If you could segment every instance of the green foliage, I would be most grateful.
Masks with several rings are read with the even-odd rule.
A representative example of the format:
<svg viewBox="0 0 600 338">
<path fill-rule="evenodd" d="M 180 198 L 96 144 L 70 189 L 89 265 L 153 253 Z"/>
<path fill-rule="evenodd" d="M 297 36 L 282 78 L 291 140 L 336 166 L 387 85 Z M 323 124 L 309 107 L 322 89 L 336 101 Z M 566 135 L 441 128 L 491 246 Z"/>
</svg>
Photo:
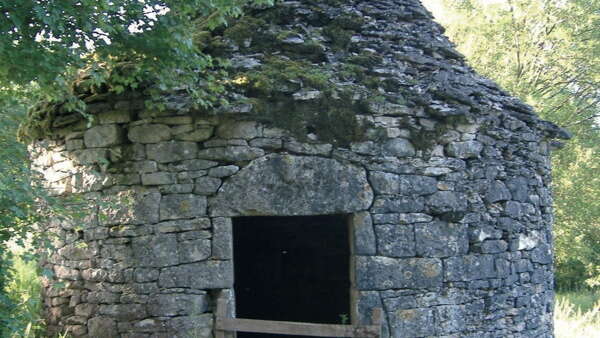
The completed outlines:
<svg viewBox="0 0 600 338">
<path fill-rule="evenodd" d="M 0 11 L 4 14 L 0 19 L 0 89 L 15 85 L 27 85 L 34 82 L 39 89 L 35 93 L 41 100 L 78 102 L 77 88 L 69 85 L 84 77 L 89 86 L 97 89 L 107 85 L 109 90 L 119 93 L 129 88 L 137 88 L 144 83 L 152 85 L 147 89 L 151 95 L 167 90 L 186 89 L 200 106 L 210 106 L 218 100 L 214 94 L 223 88 L 209 85 L 216 81 L 213 73 L 204 71 L 219 64 L 208 55 L 204 54 L 194 42 L 195 33 L 199 30 L 211 30 L 226 23 L 227 18 L 238 16 L 242 13 L 242 7 L 250 4 L 259 5 L 271 4 L 273 0 L 165 0 L 85 0 L 74 2 L 66 2 L 27 0 L 20 1 L 0 0 Z"/>
<path fill-rule="evenodd" d="M 488 2 L 477 0 L 424 0 L 447 30 L 446 32 L 477 71 L 493 79 L 506 89 L 535 107 L 542 117 L 569 129 L 575 135 L 564 148 L 553 153 L 556 257 L 557 269 L 556 279 L 558 288 L 568 288 L 588 286 L 600 286 L 600 171 L 600 32 L 600 0 L 512 0 Z"/>
<path fill-rule="evenodd" d="M 22 337 L 27 338 L 40 337 L 43 331 L 44 325 L 41 315 L 42 310 L 41 289 L 41 284 L 39 276 L 39 269 L 35 260 L 26 260 L 19 257 L 20 252 L 13 252 L 18 257 L 13 260 L 12 270 L 13 272 L 12 280 L 6 287 L 6 292 L 5 296 L 10 300 L 11 312 L 12 316 L 9 322 L 9 326 L 0 329 L 0 337 Z"/>
</svg>

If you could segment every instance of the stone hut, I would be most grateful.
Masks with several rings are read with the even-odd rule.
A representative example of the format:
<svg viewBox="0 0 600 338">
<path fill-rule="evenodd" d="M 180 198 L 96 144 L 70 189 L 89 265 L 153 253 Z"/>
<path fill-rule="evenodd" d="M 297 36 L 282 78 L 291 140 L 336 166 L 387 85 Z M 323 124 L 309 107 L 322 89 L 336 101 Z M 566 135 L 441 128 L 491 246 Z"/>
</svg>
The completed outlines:
<svg viewBox="0 0 600 338">
<path fill-rule="evenodd" d="M 74 337 L 212 337 L 216 298 L 229 299 L 231 316 L 304 322 L 369 324 L 372 308 L 383 308 L 382 337 L 552 337 L 553 279 L 552 236 L 552 206 L 549 152 L 567 132 L 537 117 L 533 110 L 469 68 L 418 0 L 278 1 L 275 7 L 249 9 L 246 16 L 215 32 L 199 32 L 198 39 L 206 53 L 229 60 L 226 100 L 231 104 L 196 110 L 185 92 L 165 93 L 166 110 L 147 107 L 144 88 L 120 94 L 81 88 L 92 124 L 57 104 L 35 111 L 24 131 L 34 138 L 31 146 L 34 165 L 56 195 L 81 197 L 87 207 L 84 221 L 53 221 L 44 229 L 55 234 L 55 251 L 42 263 L 54 272 L 43 293 L 49 333 L 67 331 Z"/>
</svg>

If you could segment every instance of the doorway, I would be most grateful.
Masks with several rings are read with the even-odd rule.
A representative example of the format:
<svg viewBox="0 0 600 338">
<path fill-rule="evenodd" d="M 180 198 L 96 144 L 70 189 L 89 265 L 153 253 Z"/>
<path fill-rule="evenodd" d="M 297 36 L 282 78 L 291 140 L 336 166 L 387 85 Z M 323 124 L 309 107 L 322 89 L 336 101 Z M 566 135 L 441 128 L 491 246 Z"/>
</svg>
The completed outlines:
<svg viewBox="0 0 600 338">
<path fill-rule="evenodd" d="M 350 246 L 348 218 L 344 215 L 329 215 L 325 216 L 263 217 L 239 217 L 233 219 L 236 315 L 239 318 L 318 323 L 343 324 L 350 324 Z M 238 333 L 239 338 L 253 338 L 282 337 L 276 335 L 245 333 Z"/>
</svg>

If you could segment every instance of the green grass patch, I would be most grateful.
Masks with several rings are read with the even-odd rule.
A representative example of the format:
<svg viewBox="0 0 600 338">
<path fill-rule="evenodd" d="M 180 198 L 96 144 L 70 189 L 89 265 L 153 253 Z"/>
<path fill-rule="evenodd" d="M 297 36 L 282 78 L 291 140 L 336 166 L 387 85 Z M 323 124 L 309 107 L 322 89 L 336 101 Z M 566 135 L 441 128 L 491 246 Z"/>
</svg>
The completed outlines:
<svg viewBox="0 0 600 338">
<path fill-rule="evenodd" d="M 556 338 L 570 338 L 574 337 L 583 338 L 595 338 L 600 337 L 600 292 L 596 291 L 570 291 L 557 293 L 554 316 L 555 334 Z"/>
</svg>

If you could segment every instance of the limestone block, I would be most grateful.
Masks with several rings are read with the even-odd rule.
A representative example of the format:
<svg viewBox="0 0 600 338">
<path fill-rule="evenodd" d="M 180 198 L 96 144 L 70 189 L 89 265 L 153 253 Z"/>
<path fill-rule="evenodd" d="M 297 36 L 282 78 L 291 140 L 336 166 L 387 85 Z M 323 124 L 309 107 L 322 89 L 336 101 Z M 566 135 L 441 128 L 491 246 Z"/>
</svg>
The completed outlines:
<svg viewBox="0 0 600 338">
<path fill-rule="evenodd" d="M 400 157 L 410 157 L 415 155 L 416 153 L 415 149 L 411 142 L 405 139 L 399 138 L 395 138 L 397 139 L 392 139 L 385 143 L 384 148 L 384 154 L 386 155 Z"/>
<path fill-rule="evenodd" d="M 101 225 L 132 224 L 136 224 L 157 223 L 159 219 L 159 207 L 161 198 L 161 194 L 157 192 L 143 192 L 135 195 L 131 204 L 125 197 L 119 197 L 113 198 L 101 212 L 99 219 Z"/>
<path fill-rule="evenodd" d="M 466 141 L 464 142 L 452 142 L 446 146 L 446 150 L 449 156 L 460 158 L 462 159 L 475 158 L 479 157 L 480 154 L 483 149 L 483 145 L 477 141 Z"/>
<path fill-rule="evenodd" d="M 194 240 L 184 241 L 178 243 L 179 263 L 191 263 L 205 260 L 211 256 L 211 241 L 204 239 L 198 239 Z"/>
<path fill-rule="evenodd" d="M 197 289 L 212 289 L 233 288 L 233 265 L 232 261 L 209 260 L 200 262 L 164 268 L 161 271 L 159 279 L 159 286 L 163 288 L 189 287 L 193 287 Z"/>
<path fill-rule="evenodd" d="M 351 219 L 351 223 L 353 231 L 354 240 L 354 254 L 361 255 L 376 255 L 376 239 L 371 216 L 368 212 L 360 212 L 352 214 Z"/>
<path fill-rule="evenodd" d="M 197 144 L 192 142 L 161 142 L 163 143 L 149 144 L 146 146 L 146 150 L 148 159 L 154 160 L 160 163 L 176 162 L 177 161 L 192 159 L 196 157 L 198 149 Z"/>
<path fill-rule="evenodd" d="M 431 177 L 414 175 L 398 175 L 390 173 L 380 172 L 371 172 L 369 175 L 370 181 L 375 192 L 383 194 L 420 195 L 424 195 L 431 194 L 437 191 L 437 180 Z"/>
<path fill-rule="evenodd" d="M 504 183 L 500 181 L 496 180 L 489 184 L 485 197 L 486 202 L 491 203 L 495 203 L 501 201 L 510 200 L 512 197 L 510 192 Z"/>
<path fill-rule="evenodd" d="M 148 268 L 136 268 L 134 274 L 134 278 L 136 282 L 153 282 L 158 280 L 159 275 L 159 271 L 158 269 Z"/>
<path fill-rule="evenodd" d="M 413 257 L 416 255 L 415 232 L 413 225 L 380 224 L 375 226 L 375 230 L 377 241 L 378 254 L 383 256 L 394 257 Z"/>
<path fill-rule="evenodd" d="M 218 190 L 222 183 L 221 179 L 210 177 L 200 177 L 195 180 L 195 184 L 194 193 L 202 195 L 210 195 L 214 194 Z"/>
<path fill-rule="evenodd" d="M 282 148 L 284 142 L 280 139 L 274 138 L 258 138 L 251 140 L 249 143 L 250 146 L 259 148 L 268 149 L 278 149 Z"/>
<path fill-rule="evenodd" d="M 212 253 L 213 258 L 218 259 L 233 259 L 233 253 L 232 222 L 230 218 L 217 217 L 219 218 L 213 218 L 212 222 L 213 228 Z"/>
<path fill-rule="evenodd" d="M 208 229 L 212 226 L 209 218 L 196 218 L 191 220 L 186 220 L 168 221 L 157 224 L 156 228 L 158 232 L 164 233 L 186 231 Z"/>
<path fill-rule="evenodd" d="M 107 305 L 99 305 L 98 314 L 108 316 L 117 320 L 128 321 L 134 320 L 141 319 L 147 316 L 146 309 L 145 305 L 139 304 L 111 304 Z"/>
<path fill-rule="evenodd" d="M 89 337 L 106 338 L 113 338 L 118 336 L 117 325 L 115 320 L 109 317 L 98 316 L 93 318 L 89 319 L 87 325 Z"/>
<path fill-rule="evenodd" d="M 272 154 L 254 161 L 235 175 L 230 177 L 221 187 L 216 197 L 210 200 L 211 212 L 213 216 L 258 215 L 308 215 L 348 213 L 364 210 L 371 204 L 373 193 L 367 181 L 364 169 L 348 164 L 325 158 Z"/>
<path fill-rule="evenodd" d="M 100 124 L 107 124 L 126 123 L 131 121 L 131 116 L 128 112 L 118 111 L 110 111 L 108 112 L 104 112 L 98 115 L 98 120 Z"/>
<path fill-rule="evenodd" d="M 435 321 L 435 313 L 433 308 L 417 308 L 413 309 L 399 310 L 393 313 L 392 318 L 390 319 L 392 330 L 392 336 L 397 337 L 422 337 L 435 335 L 436 326 Z"/>
<path fill-rule="evenodd" d="M 251 139 L 262 136 L 262 126 L 256 122 L 252 121 L 230 121 L 220 125 L 217 129 L 217 135 L 220 137 L 225 139 L 230 138 Z"/>
<path fill-rule="evenodd" d="M 84 134 L 84 143 L 86 147 L 90 148 L 94 148 L 107 147 L 119 144 L 123 142 L 123 131 L 118 125 L 114 124 L 110 124 L 108 125 L 101 125 L 93 127 L 87 130 Z"/>
<path fill-rule="evenodd" d="M 415 235 L 417 255 L 425 257 L 444 257 L 462 255 L 468 252 L 469 246 L 467 226 L 463 224 L 439 221 L 435 221 L 430 223 L 420 223 L 415 226 Z"/>
<path fill-rule="evenodd" d="M 161 235 L 148 236 L 144 236 L 133 238 L 132 243 L 132 248 L 134 259 L 136 266 L 143 267 L 161 267 L 179 264 L 177 239 L 175 234 L 159 234 Z"/>
<path fill-rule="evenodd" d="M 233 165 L 229 165 L 227 166 L 221 166 L 212 168 L 208 170 L 208 176 L 219 178 L 230 176 L 238 172 L 240 168 L 237 166 Z"/>
<path fill-rule="evenodd" d="M 206 295 L 182 294 L 158 294 L 148 306 L 148 311 L 151 316 L 161 317 L 168 316 L 176 316 L 198 314 L 205 313 L 208 309 L 208 300 Z"/>
<path fill-rule="evenodd" d="M 443 277 L 441 260 L 436 258 L 393 258 L 378 256 L 358 256 L 356 260 L 356 268 L 357 288 L 360 290 L 381 290 L 403 288 L 418 288 L 437 287 L 441 286 Z"/>
<path fill-rule="evenodd" d="M 128 135 L 129 140 L 135 143 L 157 143 L 170 140 L 171 136 L 171 131 L 169 126 L 162 124 L 144 124 L 140 125 L 131 126 L 129 130 Z"/>
<path fill-rule="evenodd" d="M 109 157 L 109 153 L 108 149 L 100 148 L 98 149 L 88 149 L 78 150 L 73 152 L 73 156 L 76 161 L 81 164 L 90 164 L 103 163 L 107 161 Z"/>
<path fill-rule="evenodd" d="M 200 126 L 195 129 L 189 132 L 179 134 L 175 136 L 175 139 L 182 141 L 188 141 L 199 142 L 207 140 L 212 137 L 214 128 L 211 126 Z"/>
<path fill-rule="evenodd" d="M 427 204 L 432 212 L 435 214 L 454 213 L 461 214 L 456 218 L 460 219 L 463 215 L 467 208 L 467 201 L 466 197 L 462 194 L 451 191 L 439 191 L 427 198 Z"/>
<path fill-rule="evenodd" d="M 284 148 L 289 151 L 294 153 L 310 155 L 326 155 L 330 154 L 333 148 L 332 144 L 316 144 L 302 143 L 294 141 L 284 142 Z"/>
<path fill-rule="evenodd" d="M 264 155 L 265 154 L 263 150 L 259 148 L 254 148 L 246 146 L 228 146 L 226 147 L 217 147 L 213 148 L 203 149 L 198 152 L 198 157 L 202 159 L 215 160 L 231 161 L 232 162 L 253 160 Z"/>
<path fill-rule="evenodd" d="M 194 194 L 174 194 L 163 196 L 160 203 L 160 219 L 161 221 L 165 220 L 187 218 L 191 218 L 206 215 L 207 202 L 206 197 L 193 195 Z"/>
<path fill-rule="evenodd" d="M 141 181 L 143 185 L 163 185 L 176 183 L 176 178 L 174 174 L 169 172 L 156 172 L 152 173 L 141 174 Z"/>
<path fill-rule="evenodd" d="M 180 316 L 168 319 L 165 325 L 169 331 L 180 333 L 176 336 L 184 337 L 192 332 L 195 338 L 213 338 L 213 322 L 214 314 L 208 313 L 204 314 L 189 316 Z"/>
<path fill-rule="evenodd" d="M 464 256 L 450 257 L 444 260 L 444 268 L 445 266 L 444 277 L 444 281 L 467 281 L 491 278 L 495 278 L 497 274 L 494 267 L 495 263 L 493 255 L 468 255 Z"/>
<path fill-rule="evenodd" d="M 425 210 L 425 199 L 421 197 L 407 197 L 403 196 L 399 197 L 389 197 L 384 197 L 376 198 L 371 209 L 371 212 L 376 213 L 419 213 Z"/>
</svg>

